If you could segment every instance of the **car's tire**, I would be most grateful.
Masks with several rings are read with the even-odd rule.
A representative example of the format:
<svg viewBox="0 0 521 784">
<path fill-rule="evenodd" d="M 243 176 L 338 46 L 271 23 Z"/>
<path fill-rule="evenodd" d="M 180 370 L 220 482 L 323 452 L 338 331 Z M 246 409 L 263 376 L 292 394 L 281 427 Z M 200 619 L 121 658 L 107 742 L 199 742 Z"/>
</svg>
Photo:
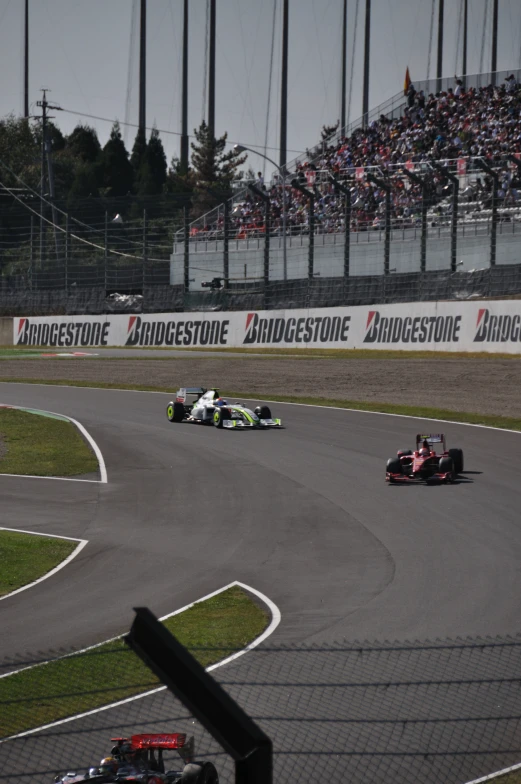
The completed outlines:
<svg viewBox="0 0 521 784">
<path fill-rule="evenodd" d="M 464 469 L 464 461 L 463 450 L 459 448 L 453 448 L 448 450 L 448 454 L 450 458 L 452 458 L 454 466 L 454 471 L 456 475 L 461 474 Z"/>
<path fill-rule="evenodd" d="M 231 419 L 231 414 L 229 408 L 216 407 L 213 416 L 213 423 L 216 428 L 222 429 L 224 421 Z"/>
<path fill-rule="evenodd" d="M 411 449 L 406 449 L 408 450 L 399 450 L 397 454 L 398 454 L 398 457 L 405 456 L 412 456 L 413 452 Z"/>
<path fill-rule="evenodd" d="M 219 779 L 217 771 L 213 763 L 209 762 L 203 763 L 189 763 L 184 767 L 180 781 L 180 784 L 219 784 Z"/>
<path fill-rule="evenodd" d="M 261 419 L 271 419 L 272 417 L 271 411 L 269 407 L 266 405 L 262 405 L 264 406 L 259 406 L 255 408 L 254 413 Z"/>
<path fill-rule="evenodd" d="M 450 473 L 451 475 L 451 480 L 454 479 L 455 474 L 454 463 L 452 457 L 445 456 L 447 457 L 441 457 L 439 463 L 439 473 L 443 474 Z"/>
<path fill-rule="evenodd" d="M 387 460 L 386 471 L 387 473 L 398 474 L 403 474 L 403 470 L 401 461 L 398 457 L 394 457 Z"/>
<path fill-rule="evenodd" d="M 185 417 L 185 412 L 184 405 L 179 402 L 172 402 L 168 404 L 166 411 L 168 420 L 173 423 L 177 423 L 182 422 Z"/>
</svg>

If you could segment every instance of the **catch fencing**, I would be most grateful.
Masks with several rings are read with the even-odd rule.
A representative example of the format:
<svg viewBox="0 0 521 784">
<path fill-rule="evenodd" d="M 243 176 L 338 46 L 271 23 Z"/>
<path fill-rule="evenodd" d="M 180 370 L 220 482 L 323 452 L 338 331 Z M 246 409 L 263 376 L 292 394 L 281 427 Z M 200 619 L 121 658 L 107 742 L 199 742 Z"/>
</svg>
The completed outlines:
<svg viewBox="0 0 521 784">
<path fill-rule="evenodd" d="M 169 202 L 172 212 L 167 218 L 167 206 L 151 201 L 139 216 L 124 216 L 99 207 L 85 214 L 91 224 L 64 211 L 43 221 L 33 207 L 29 211 L 20 203 L 11 204 L 0 228 L 0 315 L 97 314 L 116 312 L 152 313 L 191 310 L 231 310 L 378 304 L 460 298 L 462 290 L 474 297 L 521 295 L 521 280 L 519 275 L 521 228 L 521 157 L 510 155 L 491 163 L 475 157 L 432 163 L 407 162 L 382 170 L 372 167 L 335 171 L 311 168 L 295 180 L 279 182 L 269 199 L 260 189 L 238 194 L 192 224 L 180 197 Z M 55 215 L 46 205 L 47 216 Z"/>
<path fill-rule="evenodd" d="M 402 642 L 339 642 L 332 644 L 273 646 L 266 642 L 239 659 L 212 673 L 219 683 L 271 738 L 274 751 L 274 781 L 280 784 L 317 781 L 371 782 L 375 784 L 461 784 L 521 762 L 521 636 Z M 195 737 L 196 758 L 213 761 L 223 784 L 234 781 L 232 760 L 172 694 L 164 689 L 130 650 L 113 649 L 95 648 L 82 654 L 74 666 L 56 673 L 51 666 L 39 667 L 42 656 L 3 663 L 2 674 L 28 665 L 34 669 L 0 679 L 0 713 L 2 720 L 0 751 L 0 784 L 49 784 L 57 773 L 86 770 L 111 752 L 111 738 L 154 732 L 184 732 Z M 93 705 L 114 707 L 101 711 L 93 710 Z M 141 692 L 140 699 L 127 700 L 134 693 Z M 79 712 L 85 714 L 71 720 L 65 719 Z M 98 673 L 94 681 L 88 670 Z M 179 763 L 171 756 L 172 767 Z"/>
</svg>

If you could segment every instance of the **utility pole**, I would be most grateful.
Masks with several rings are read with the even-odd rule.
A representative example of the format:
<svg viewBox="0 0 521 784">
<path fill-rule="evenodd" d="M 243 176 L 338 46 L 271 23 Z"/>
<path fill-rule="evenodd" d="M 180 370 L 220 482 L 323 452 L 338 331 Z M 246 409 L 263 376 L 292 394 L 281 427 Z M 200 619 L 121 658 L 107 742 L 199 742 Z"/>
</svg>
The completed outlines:
<svg viewBox="0 0 521 784">
<path fill-rule="evenodd" d="M 216 49 L 216 0 L 210 0 L 210 22 L 209 45 L 209 64 L 208 87 L 208 127 L 211 138 L 215 139 L 215 71 Z"/>
<path fill-rule="evenodd" d="M 444 0 L 439 0 L 438 30 L 437 60 L 437 92 L 441 91 L 442 70 L 443 64 L 443 44 L 444 22 Z"/>
<path fill-rule="evenodd" d="M 186 174 L 188 170 L 189 141 L 188 136 L 188 0 L 184 0 L 183 29 L 182 90 L 182 133 L 181 138 L 180 161 L 181 173 Z"/>
<path fill-rule="evenodd" d="M 140 44 L 139 67 L 139 130 L 146 136 L 146 10 L 146 0 L 141 0 L 140 13 Z"/>
<path fill-rule="evenodd" d="M 27 120 L 29 117 L 29 84 L 28 86 L 29 78 L 29 0 L 25 0 L 24 40 L 24 116 Z"/>
<path fill-rule="evenodd" d="M 40 226 L 40 268 L 45 258 L 44 204 L 45 206 L 46 178 L 46 157 L 48 162 L 49 174 L 49 181 L 52 185 L 51 200 L 54 195 L 54 187 L 51 160 L 47 144 L 47 121 L 54 118 L 48 114 L 48 110 L 61 110 L 61 106 L 50 104 L 47 100 L 47 95 L 48 89 L 44 88 L 42 90 L 43 95 L 42 100 L 37 101 L 37 106 L 42 109 L 41 123 L 42 133 L 41 162 L 41 203 Z"/>
<path fill-rule="evenodd" d="M 491 65 L 492 77 L 492 84 L 496 85 L 497 60 L 498 38 L 498 0 L 493 0 L 493 16 L 492 39 Z"/>
<path fill-rule="evenodd" d="M 279 168 L 285 170 L 287 159 L 287 110 L 288 88 L 288 37 L 289 15 L 289 0 L 283 0 L 283 19 L 282 42 L 281 86 L 280 125 L 280 141 Z"/>
<path fill-rule="evenodd" d="M 340 131 L 344 133 L 344 129 L 346 124 L 346 84 L 347 38 L 347 0 L 343 0 L 343 16 L 342 39 L 342 60 L 341 89 L 342 93 L 341 98 L 341 108 Z"/>
<path fill-rule="evenodd" d="M 463 36 L 463 51 L 462 74 L 462 78 L 464 86 L 466 87 L 467 63 L 467 56 L 468 34 L 468 0 L 464 0 L 464 13 Z"/>
<path fill-rule="evenodd" d="M 368 123 L 369 103 L 369 91 L 370 69 L 370 40 L 371 18 L 371 0 L 366 0 L 365 19 L 364 52 L 364 66 L 363 89 L 363 107 L 362 111 L 363 119 L 363 128 L 367 127 Z"/>
</svg>

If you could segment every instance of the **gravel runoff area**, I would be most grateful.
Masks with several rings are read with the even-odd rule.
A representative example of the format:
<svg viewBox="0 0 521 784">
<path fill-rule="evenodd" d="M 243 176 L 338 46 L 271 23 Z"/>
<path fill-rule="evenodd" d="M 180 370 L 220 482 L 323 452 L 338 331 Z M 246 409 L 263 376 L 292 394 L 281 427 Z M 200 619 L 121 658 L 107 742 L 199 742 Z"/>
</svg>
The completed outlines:
<svg viewBox="0 0 521 784">
<path fill-rule="evenodd" d="M 260 396 L 292 395 L 434 407 L 485 414 L 521 417 L 521 361 L 517 359 L 460 359 L 345 359 L 244 358 L 236 355 L 224 358 L 197 357 L 156 360 L 119 359 L 115 360 L 81 359 L 0 360 L 0 380 L 13 378 L 81 381 L 93 383 L 102 382 L 166 387 L 174 391 L 180 386 L 204 385 Z"/>
</svg>

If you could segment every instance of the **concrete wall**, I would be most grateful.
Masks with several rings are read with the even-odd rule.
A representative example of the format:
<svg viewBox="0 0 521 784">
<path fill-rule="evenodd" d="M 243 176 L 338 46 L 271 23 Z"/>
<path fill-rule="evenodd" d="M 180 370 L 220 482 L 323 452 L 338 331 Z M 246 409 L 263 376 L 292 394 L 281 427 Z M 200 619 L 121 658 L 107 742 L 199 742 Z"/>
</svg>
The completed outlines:
<svg viewBox="0 0 521 784">
<path fill-rule="evenodd" d="M 7 317 L 0 317 L 0 346 L 13 346 L 13 318 Z"/>
<path fill-rule="evenodd" d="M 284 275 L 282 238 L 272 238 L 270 250 L 270 281 L 303 279 L 307 277 L 308 253 L 308 237 L 287 237 L 287 269 Z M 352 233 L 350 247 L 350 272 L 351 276 L 382 275 L 384 267 L 383 231 Z M 490 237 L 486 226 L 462 227 L 458 233 L 457 259 L 459 271 L 486 269 L 490 266 Z M 223 275 L 223 241 L 201 241 L 190 245 L 190 291 L 200 291 L 202 282 Z M 236 282 L 263 279 L 263 239 L 245 241 L 231 241 L 229 245 L 229 258 L 230 278 Z M 403 273 L 418 272 L 420 268 L 420 229 L 393 230 L 390 252 L 390 267 L 392 272 Z M 344 236 L 331 234 L 315 236 L 314 270 L 317 277 L 339 277 L 343 276 Z M 450 269 L 450 230 L 445 227 L 430 228 L 427 243 L 427 271 Z M 500 224 L 497 237 L 497 264 L 518 264 L 521 260 L 521 234 L 514 224 L 507 224 L 505 229 Z M 171 284 L 183 284 L 183 247 L 177 244 L 171 257 Z"/>
</svg>

